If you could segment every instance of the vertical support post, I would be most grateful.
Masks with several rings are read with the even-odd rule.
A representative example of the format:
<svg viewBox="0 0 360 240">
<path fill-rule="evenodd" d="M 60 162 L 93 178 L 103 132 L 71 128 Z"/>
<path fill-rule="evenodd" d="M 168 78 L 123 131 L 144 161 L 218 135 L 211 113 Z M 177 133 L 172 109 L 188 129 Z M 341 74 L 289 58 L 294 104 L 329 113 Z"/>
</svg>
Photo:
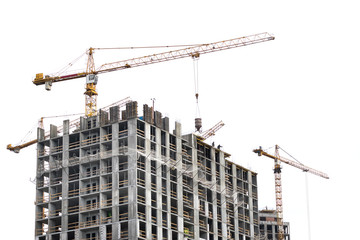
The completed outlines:
<svg viewBox="0 0 360 240">
<path fill-rule="evenodd" d="M 69 162 L 69 120 L 65 120 L 64 122 L 63 120 L 63 143 L 62 164 L 62 169 L 61 167 L 62 173 L 62 210 L 61 227 L 62 225 L 61 232 L 62 230 L 61 236 L 61 240 L 67 240 L 68 222 L 68 201 L 69 183 L 68 185 L 69 179 L 69 170 L 68 166 Z"/>
<path fill-rule="evenodd" d="M 139 231 L 137 211 L 137 119 L 133 118 L 128 120 L 128 179 L 129 184 L 128 191 L 129 202 L 128 209 L 128 215 L 129 223 L 128 221 L 129 240 L 134 240 L 138 239 Z"/>
<path fill-rule="evenodd" d="M 176 165 L 176 169 L 181 170 L 182 168 L 182 159 L 181 161 L 182 155 L 182 148 L 181 131 L 182 131 L 181 127 L 181 123 L 177 122 L 175 122 L 175 131 L 174 131 L 176 138 L 176 159 L 177 163 Z M 179 204 L 178 207 L 178 233 L 179 231 L 178 239 L 183 240 L 184 238 L 184 223 L 183 212 L 184 212 L 183 208 L 183 204 Z M 181 171 L 177 171 L 178 174 L 177 179 L 177 186 L 178 198 L 183 200 L 183 177 L 181 173 Z"/>
<path fill-rule="evenodd" d="M 112 224 L 112 231 L 113 239 L 117 239 L 120 238 L 119 234 L 120 230 L 120 224 L 118 223 L 119 219 L 119 211 L 117 206 L 119 202 L 119 156 L 119 124 L 116 120 L 116 122 L 112 124 Z"/>
</svg>

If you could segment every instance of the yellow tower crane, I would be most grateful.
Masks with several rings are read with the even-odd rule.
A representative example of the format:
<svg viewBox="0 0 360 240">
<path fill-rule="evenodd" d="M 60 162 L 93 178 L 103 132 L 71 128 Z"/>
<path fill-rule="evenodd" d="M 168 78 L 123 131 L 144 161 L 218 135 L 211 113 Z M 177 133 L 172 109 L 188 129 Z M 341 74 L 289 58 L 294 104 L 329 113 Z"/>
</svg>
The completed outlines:
<svg viewBox="0 0 360 240">
<path fill-rule="evenodd" d="M 273 36 L 266 32 L 264 33 L 256 34 L 238 38 L 206 44 L 201 44 L 186 48 L 167 52 L 159 53 L 151 55 L 104 64 L 97 68 L 96 69 L 93 55 L 95 50 L 100 50 L 105 48 L 90 48 L 86 53 L 88 56 L 87 66 L 85 70 L 71 74 L 63 75 L 55 74 L 49 75 L 45 75 L 42 73 L 38 73 L 33 81 L 34 85 L 45 85 L 46 90 L 50 90 L 53 83 L 86 77 L 85 105 L 85 115 L 88 117 L 97 115 L 97 94 L 96 87 L 98 79 L 97 75 L 103 73 L 104 73 L 157 63 L 189 57 L 198 58 L 202 54 L 214 52 L 233 48 L 245 46 L 268 41 L 276 39 Z"/>
<path fill-rule="evenodd" d="M 303 164 L 280 156 L 278 151 L 280 147 L 277 144 L 275 147 L 275 155 L 268 154 L 267 152 L 263 151 L 261 147 L 252 151 L 260 156 L 265 156 L 274 159 L 274 163 L 275 185 L 276 207 L 277 218 L 278 232 L 278 240 L 284 240 L 283 213 L 282 191 L 281 174 L 281 168 L 280 163 L 282 162 L 302 170 L 324 178 L 329 179 L 327 174 L 309 167 Z"/>
<path fill-rule="evenodd" d="M 206 44 L 193 45 L 194 46 L 167 52 L 159 53 L 141 57 L 109 63 L 106 63 L 97 68 L 95 67 L 94 54 L 95 50 L 110 49 L 108 48 L 90 48 L 86 51 L 86 55 L 88 56 L 86 69 L 84 70 L 69 74 L 58 73 L 46 75 L 42 73 L 38 73 L 33 81 L 34 85 L 45 85 L 45 89 L 49 91 L 54 83 L 86 77 L 85 98 L 85 117 L 97 116 L 97 98 L 98 94 L 96 88 L 98 80 L 98 74 L 142 66 L 157 63 L 189 57 L 196 59 L 202 54 L 225 50 L 273 40 L 276 38 L 270 34 L 266 32 L 233 39 Z M 33 140 L 22 145 L 12 146 L 11 144 L 7 145 L 7 149 L 18 153 L 23 148 L 31 145 L 37 142 L 37 140 Z"/>
</svg>

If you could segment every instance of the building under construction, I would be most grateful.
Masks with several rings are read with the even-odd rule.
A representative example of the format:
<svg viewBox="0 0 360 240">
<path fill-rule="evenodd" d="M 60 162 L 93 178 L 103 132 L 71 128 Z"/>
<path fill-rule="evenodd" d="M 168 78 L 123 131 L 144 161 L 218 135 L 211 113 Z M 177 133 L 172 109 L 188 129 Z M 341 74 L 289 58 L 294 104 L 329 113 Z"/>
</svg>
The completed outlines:
<svg viewBox="0 0 360 240">
<path fill-rule="evenodd" d="M 202 138 L 194 134 L 182 135 L 181 124 L 176 121 L 174 130 L 170 130 L 169 119 L 146 105 L 143 106 L 143 114 L 139 118 L 137 102 L 129 102 L 124 109 L 114 105 L 107 111 L 100 110 L 97 116 L 80 118 L 75 124 L 66 119 L 60 127 L 51 125 L 49 134 L 45 133 L 44 129 L 38 128 L 37 148 L 36 203 L 35 240 L 45 240 L 146 239 L 196 239 L 219 240 L 228 239 L 243 240 L 258 239 L 260 236 L 256 173 L 237 165 L 229 160 L 230 155 L 219 148 L 205 143 Z"/>
<path fill-rule="evenodd" d="M 264 210 L 260 210 L 259 214 L 260 220 L 260 233 L 263 238 L 261 238 L 267 240 L 270 239 L 277 240 L 279 232 L 278 228 L 277 215 L 276 211 L 274 210 L 262 209 Z M 286 240 L 290 240 L 290 223 L 288 222 L 283 222 L 283 226 L 284 230 L 283 239 Z"/>
</svg>

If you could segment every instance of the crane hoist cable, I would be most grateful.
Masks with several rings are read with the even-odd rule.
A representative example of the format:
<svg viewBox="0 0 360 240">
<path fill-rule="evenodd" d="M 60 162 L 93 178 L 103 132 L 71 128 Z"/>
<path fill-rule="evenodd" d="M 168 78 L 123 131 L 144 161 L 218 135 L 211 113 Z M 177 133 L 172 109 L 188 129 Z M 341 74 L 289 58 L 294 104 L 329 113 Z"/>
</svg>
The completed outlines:
<svg viewBox="0 0 360 240">
<path fill-rule="evenodd" d="M 202 121 L 200 113 L 199 100 L 199 74 L 198 65 L 200 54 L 198 53 L 196 53 L 192 55 L 193 63 L 194 81 L 195 97 L 196 101 L 195 106 L 196 104 L 195 117 L 195 127 L 196 131 L 201 132 L 202 130 Z"/>
<path fill-rule="evenodd" d="M 195 95 L 197 108 L 196 111 L 196 117 L 200 117 L 200 113 L 199 104 L 198 99 L 199 101 L 199 76 L 198 65 L 199 55 L 193 57 L 193 61 L 194 77 Z"/>
</svg>

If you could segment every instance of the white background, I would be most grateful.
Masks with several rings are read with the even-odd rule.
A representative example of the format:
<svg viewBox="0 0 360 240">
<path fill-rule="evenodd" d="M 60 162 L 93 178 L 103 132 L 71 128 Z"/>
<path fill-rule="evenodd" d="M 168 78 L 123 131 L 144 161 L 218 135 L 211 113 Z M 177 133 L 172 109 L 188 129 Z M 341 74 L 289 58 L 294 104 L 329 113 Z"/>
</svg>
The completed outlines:
<svg viewBox="0 0 360 240">
<path fill-rule="evenodd" d="M 311 230 L 312 239 L 358 239 L 356 218 L 359 214 L 358 174 L 360 155 L 358 150 L 359 126 L 359 58 L 360 48 L 359 17 L 356 1 L 284 1 L 280 0 L 168 1 L 25 1 L 4 1 L 0 5 L 1 39 L 0 65 L 1 71 L 1 138 L 0 142 L 1 170 L 0 225 L 1 239 L 34 239 L 35 185 L 30 181 L 36 174 L 36 146 L 29 147 L 16 154 L 6 150 L 7 143 L 16 144 L 33 128 L 33 132 L 25 141 L 36 138 L 36 127 L 39 117 L 84 112 L 84 78 L 55 84 L 49 93 L 42 87 L 31 84 L 36 73 L 50 74 L 57 71 L 91 47 L 145 46 L 207 43 L 269 31 L 276 37 L 274 41 L 203 55 L 199 59 L 199 100 L 204 129 L 208 129 L 222 119 L 226 124 L 210 141 L 223 145 L 226 152 L 232 154 L 231 160 L 258 173 L 259 208 L 275 208 L 273 161 L 256 155 L 251 151 L 260 145 L 267 149 L 277 144 L 305 164 L 330 174 L 329 180 L 309 175 Z M 98 87 L 98 106 L 104 106 L 129 96 L 141 104 L 151 104 L 151 98 L 156 98 L 155 108 L 170 117 L 172 129 L 176 120 L 182 123 L 184 133 L 194 131 L 195 105 L 192 59 L 188 58 L 100 75 Z M 283 166 L 283 186 L 284 220 L 291 223 L 291 240 L 308 240 L 304 173 L 290 166 Z M 147 55 L 159 50 L 144 50 L 95 52 L 95 64 Z M 46 127 L 62 118 L 45 121 Z M 79 63 L 85 66 L 86 60 L 82 59 Z"/>
</svg>

